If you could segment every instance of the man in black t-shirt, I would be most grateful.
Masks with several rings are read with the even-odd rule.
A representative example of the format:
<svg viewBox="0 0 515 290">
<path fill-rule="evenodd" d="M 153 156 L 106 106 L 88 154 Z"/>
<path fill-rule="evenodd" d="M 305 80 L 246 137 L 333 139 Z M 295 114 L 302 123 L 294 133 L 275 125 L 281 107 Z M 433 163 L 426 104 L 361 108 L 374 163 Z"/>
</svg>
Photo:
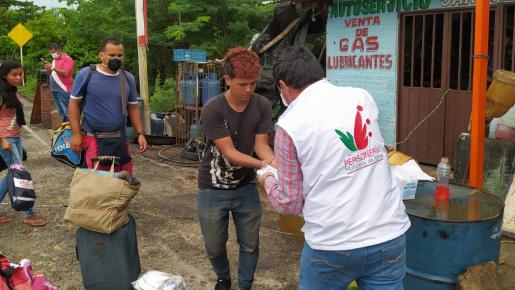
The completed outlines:
<svg viewBox="0 0 515 290">
<path fill-rule="evenodd" d="M 240 250 L 238 277 L 239 289 L 251 289 L 259 252 L 259 229 L 261 214 L 260 200 L 255 183 L 255 170 L 276 163 L 272 150 L 268 144 L 268 134 L 273 127 L 271 105 L 266 98 L 254 93 L 260 68 L 259 59 L 255 53 L 243 48 L 234 48 L 229 50 L 225 57 L 224 72 L 224 79 L 229 89 L 205 104 L 202 110 L 202 120 L 207 141 L 207 146 L 199 171 L 198 215 L 208 257 L 217 276 L 216 290 L 230 289 L 231 283 L 229 264 L 226 249 L 228 234 L 229 211 L 232 213 Z"/>
</svg>

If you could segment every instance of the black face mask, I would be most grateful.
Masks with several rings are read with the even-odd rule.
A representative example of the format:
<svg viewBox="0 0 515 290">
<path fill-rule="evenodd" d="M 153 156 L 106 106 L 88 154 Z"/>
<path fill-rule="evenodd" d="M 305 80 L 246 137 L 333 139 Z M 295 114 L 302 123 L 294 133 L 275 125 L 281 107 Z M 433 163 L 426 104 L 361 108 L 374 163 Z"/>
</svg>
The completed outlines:
<svg viewBox="0 0 515 290">
<path fill-rule="evenodd" d="M 121 60 L 117 58 L 113 58 L 108 61 L 108 68 L 112 71 L 118 71 L 120 68 L 122 64 L 122 62 Z"/>
</svg>

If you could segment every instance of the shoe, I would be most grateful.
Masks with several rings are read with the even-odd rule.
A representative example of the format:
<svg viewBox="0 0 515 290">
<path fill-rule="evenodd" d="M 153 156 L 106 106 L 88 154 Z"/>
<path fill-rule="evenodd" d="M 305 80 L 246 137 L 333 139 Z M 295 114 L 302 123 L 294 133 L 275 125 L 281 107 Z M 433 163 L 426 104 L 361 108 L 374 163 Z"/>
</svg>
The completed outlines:
<svg viewBox="0 0 515 290">
<path fill-rule="evenodd" d="M 229 279 L 225 280 L 223 279 L 219 279 L 218 278 L 217 283 L 215 287 L 215 290 L 230 290 L 231 288 L 231 280 Z"/>
<path fill-rule="evenodd" d="M 34 215 L 26 217 L 23 221 L 24 223 L 34 227 L 39 227 L 43 226 L 47 224 L 48 223 L 41 218 L 37 216 Z"/>
<path fill-rule="evenodd" d="M 4 216 L 0 216 L 0 224 L 5 224 L 10 222 L 12 220 L 9 218 Z"/>
</svg>

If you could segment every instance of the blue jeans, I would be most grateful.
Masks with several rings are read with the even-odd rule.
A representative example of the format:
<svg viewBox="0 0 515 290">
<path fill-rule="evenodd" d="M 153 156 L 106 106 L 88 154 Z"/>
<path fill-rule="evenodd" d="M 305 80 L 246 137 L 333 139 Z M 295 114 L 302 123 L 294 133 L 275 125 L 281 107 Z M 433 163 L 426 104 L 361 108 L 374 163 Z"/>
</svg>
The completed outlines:
<svg viewBox="0 0 515 290">
<path fill-rule="evenodd" d="M 58 112 L 63 119 L 64 122 L 68 121 L 68 107 L 70 96 L 70 94 L 65 92 L 52 92 L 56 108 Z"/>
<path fill-rule="evenodd" d="M 300 272 L 300 290 L 345 290 L 352 281 L 356 280 L 360 290 L 403 290 L 403 281 L 406 270 L 406 255 L 405 236 L 404 234 L 399 237 L 383 243 L 367 247 L 350 250 L 338 251 L 332 251 L 314 250 L 305 242 L 301 257 Z"/>
<path fill-rule="evenodd" d="M 232 214 L 236 230 L 237 240 L 239 247 L 239 255 L 238 282 L 240 289 L 251 289 L 259 253 L 259 231 L 261 215 L 261 207 L 258 192 L 255 185 L 249 184 L 233 190 L 200 189 L 198 195 L 198 215 L 208 257 L 219 280 L 220 279 L 230 279 L 230 271 L 226 248 L 228 237 L 229 212 L 233 213 Z"/>
<path fill-rule="evenodd" d="M 8 168 L 13 164 L 21 163 L 22 149 L 22 137 L 7 137 L 6 139 L 11 145 L 11 150 L 3 150 L 0 146 L 0 155 L 3 159 Z M 7 176 L 4 176 L 0 183 L 0 203 L 2 202 L 6 194 L 7 194 L 8 180 Z M 34 214 L 33 209 L 28 209 L 30 210 L 26 211 L 27 216 L 31 216 Z"/>
</svg>

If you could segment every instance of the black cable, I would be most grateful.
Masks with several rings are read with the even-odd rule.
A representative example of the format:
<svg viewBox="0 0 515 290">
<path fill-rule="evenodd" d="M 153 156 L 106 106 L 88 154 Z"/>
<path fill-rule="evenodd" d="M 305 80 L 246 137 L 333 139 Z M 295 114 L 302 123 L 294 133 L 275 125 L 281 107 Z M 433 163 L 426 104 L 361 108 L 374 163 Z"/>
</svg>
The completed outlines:
<svg viewBox="0 0 515 290">
<path fill-rule="evenodd" d="M 178 145 L 173 145 L 167 148 L 163 149 L 158 152 L 158 156 L 164 160 L 170 163 L 178 166 L 189 167 L 198 167 L 199 163 L 202 158 L 202 155 L 200 151 L 199 145 L 203 144 L 205 143 L 196 143 L 196 149 L 199 157 L 199 161 L 187 161 L 177 160 L 177 157 L 181 158 L 180 154 L 188 149 L 188 147 L 192 146 L 193 142 L 195 141 L 199 134 L 200 130 L 199 128 L 202 120 L 202 114 L 197 123 L 197 128 L 194 135 L 190 137 L 189 141 L 186 144 L 181 151 L 176 154 L 169 157 L 165 157 L 161 154 L 165 151 L 168 150 L 177 146 Z"/>
</svg>

